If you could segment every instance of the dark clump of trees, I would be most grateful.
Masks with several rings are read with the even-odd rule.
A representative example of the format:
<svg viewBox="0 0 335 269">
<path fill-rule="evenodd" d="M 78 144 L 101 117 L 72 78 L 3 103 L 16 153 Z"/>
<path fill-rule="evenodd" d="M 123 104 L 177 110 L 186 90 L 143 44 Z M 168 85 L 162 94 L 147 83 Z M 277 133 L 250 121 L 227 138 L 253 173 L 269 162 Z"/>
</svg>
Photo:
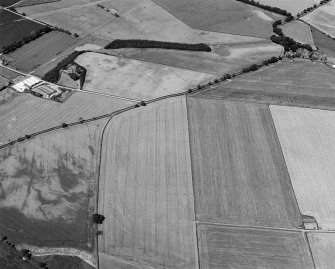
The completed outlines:
<svg viewBox="0 0 335 269">
<path fill-rule="evenodd" d="M 259 7 L 268 11 L 272 11 L 271 12 L 286 16 L 292 16 L 292 14 L 283 9 L 277 7 L 267 6 L 269 5 L 264 5 L 256 1 L 252 0 L 236 0 L 240 2 L 241 2 L 254 6 Z"/>
<path fill-rule="evenodd" d="M 39 30 L 32 32 L 32 34 L 23 38 L 22 40 L 14 42 L 12 44 L 5 46 L 3 46 L 1 50 L 3 52 L 1 53 L 7 54 L 14 51 L 18 48 L 19 48 L 28 43 L 36 39 L 44 34 L 49 32 L 53 30 L 49 27 L 47 26 L 45 27 L 44 27 Z"/>
<path fill-rule="evenodd" d="M 207 45 L 203 43 L 193 44 L 180 43 L 159 41 L 145 40 L 136 39 L 122 40 L 117 39 L 105 46 L 105 49 L 110 49 L 131 48 L 156 48 L 169 49 L 182 50 L 199 51 L 203 51 L 210 52 L 211 50 L 210 46 Z"/>
<path fill-rule="evenodd" d="M 302 44 L 296 41 L 289 37 L 284 36 L 280 36 L 272 35 L 271 37 L 271 41 L 280 45 L 283 46 L 285 51 L 291 51 L 295 52 L 298 48 L 306 49 L 309 51 L 313 51 L 312 47 L 308 44 Z"/>
<path fill-rule="evenodd" d="M 60 62 L 58 63 L 56 67 L 49 71 L 43 76 L 43 80 L 53 83 L 57 83 L 60 77 L 60 70 L 65 68 L 68 65 L 74 62 L 75 59 L 81 54 L 85 52 L 86 51 L 75 51 L 72 53 Z"/>
<path fill-rule="evenodd" d="M 105 218 L 104 216 L 97 213 L 95 213 L 95 215 L 94 213 L 92 217 L 93 223 L 99 224 L 102 224 L 105 219 Z"/>
</svg>

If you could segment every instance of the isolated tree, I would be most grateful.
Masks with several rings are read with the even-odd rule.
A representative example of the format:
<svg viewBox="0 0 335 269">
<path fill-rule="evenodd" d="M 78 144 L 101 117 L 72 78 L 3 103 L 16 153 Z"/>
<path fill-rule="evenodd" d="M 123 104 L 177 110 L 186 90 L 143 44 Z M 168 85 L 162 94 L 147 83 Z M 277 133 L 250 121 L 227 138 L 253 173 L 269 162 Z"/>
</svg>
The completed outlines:
<svg viewBox="0 0 335 269">
<path fill-rule="evenodd" d="M 145 101 L 141 101 L 140 104 L 142 106 L 146 106 L 146 102 Z"/>
<path fill-rule="evenodd" d="M 44 262 L 40 262 L 39 265 L 40 268 L 46 268 L 46 265 L 48 265 Z"/>
<path fill-rule="evenodd" d="M 95 215 L 94 213 L 92 217 L 93 223 L 99 224 L 102 224 L 105 219 L 105 218 L 104 216 L 97 213 L 95 213 Z"/>
<path fill-rule="evenodd" d="M 26 249 L 21 249 L 21 253 L 23 261 L 24 260 L 31 260 L 32 255 L 30 250 Z"/>
</svg>

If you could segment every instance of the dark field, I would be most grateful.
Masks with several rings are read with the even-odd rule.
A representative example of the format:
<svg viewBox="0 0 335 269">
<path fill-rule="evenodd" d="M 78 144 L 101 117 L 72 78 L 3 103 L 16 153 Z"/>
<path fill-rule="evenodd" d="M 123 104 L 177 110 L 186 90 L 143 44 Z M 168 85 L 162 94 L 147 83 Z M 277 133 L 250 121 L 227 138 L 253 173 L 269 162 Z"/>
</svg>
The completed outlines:
<svg viewBox="0 0 335 269">
<path fill-rule="evenodd" d="M 335 40 L 334 40 L 330 37 L 324 34 L 313 26 L 309 26 L 311 27 L 312 34 L 314 41 L 316 47 L 321 51 L 332 57 L 335 57 Z"/>
<path fill-rule="evenodd" d="M 22 40 L 24 37 L 28 36 L 35 31 L 40 30 L 44 26 L 42 25 L 26 19 L 20 16 L 6 10 L 0 10 L 0 50 L 4 46 L 9 45 L 14 42 Z"/>
<path fill-rule="evenodd" d="M 35 264 L 27 263 L 23 261 L 19 251 L 14 248 L 3 241 L 4 242 L 0 242 L 0 268 L 3 269 L 34 269 L 39 268 L 35 266 L 38 264 Z"/>
<path fill-rule="evenodd" d="M 203 221 L 211 221 L 234 224 L 255 225 L 282 227 L 298 227 L 301 223 L 300 215 L 279 143 L 268 106 L 256 104 L 237 103 L 219 100 L 210 100 L 198 98 L 187 98 L 192 166 L 195 202 L 196 219 Z"/>
<path fill-rule="evenodd" d="M 12 5 L 20 1 L 21 0 L 1 0 L 0 2 L 0 6 L 5 7 L 11 6 Z"/>
<path fill-rule="evenodd" d="M 56 57 L 61 53 L 71 46 L 78 42 L 78 39 L 65 33 L 56 31 L 51 32 L 46 34 L 16 50 L 8 56 L 14 59 L 9 65 L 13 67 L 18 70 L 25 72 L 30 72 L 51 60 Z"/>
<path fill-rule="evenodd" d="M 11 80 L 12 79 L 16 78 L 16 77 L 20 76 L 20 74 L 12 71 L 0 66 L 0 76 L 4 77 Z"/>
<path fill-rule="evenodd" d="M 93 267 L 77 257 L 67 256 L 52 255 L 48 256 L 37 256 L 33 259 L 39 262 L 45 262 L 50 269 L 94 269 L 94 267 Z"/>
<path fill-rule="evenodd" d="M 268 230 L 230 227 L 207 225 L 198 225 L 200 269 L 247 269 L 258 269 L 262 268 L 281 269 L 313 269 L 314 267 L 308 248 L 307 244 L 302 233 L 298 232 L 293 232 L 273 230 Z"/>
</svg>

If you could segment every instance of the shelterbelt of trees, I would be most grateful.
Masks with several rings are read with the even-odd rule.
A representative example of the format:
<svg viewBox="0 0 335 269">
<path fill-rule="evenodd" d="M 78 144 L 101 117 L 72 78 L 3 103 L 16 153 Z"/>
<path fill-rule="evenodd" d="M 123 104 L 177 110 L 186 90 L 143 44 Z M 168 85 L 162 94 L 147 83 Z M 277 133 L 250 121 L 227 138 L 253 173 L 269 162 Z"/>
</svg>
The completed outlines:
<svg viewBox="0 0 335 269">
<path fill-rule="evenodd" d="M 282 22 L 281 20 L 277 20 L 272 24 L 273 28 L 273 31 L 275 34 L 271 36 L 271 41 L 280 45 L 283 46 L 285 51 L 291 51 L 295 52 L 296 50 L 300 48 L 307 49 L 308 51 L 312 51 L 313 50 L 310 44 L 302 44 L 298 42 L 297 42 L 291 38 L 284 35 L 283 31 L 278 26 L 282 24 Z"/>
<path fill-rule="evenodd" d="M 209 45 L 203 43 L 191 44 L 182 43 L 168 42 L 159 41 L 145 40 L 136 39 L 122 40 L 117 39 L 105 46 L 105 49 L 109 49 L 130 48 L 156 48 L 169 49 L 182 50 L 199 51 L 203 51 L 210 52 L 211 50 L 210 46 Z"/>
<path fill-rule="evenodd" d="M 256 1 L 252 0 L 235 0 L 241 2 L 254 6 L 259 7 L 265 10 L 285 16 L 292 16 L 293 18 L 292 14 L 285 10 L 277 7 L 267 6 L 269 5 L 264 5 Z"/>
</svg>

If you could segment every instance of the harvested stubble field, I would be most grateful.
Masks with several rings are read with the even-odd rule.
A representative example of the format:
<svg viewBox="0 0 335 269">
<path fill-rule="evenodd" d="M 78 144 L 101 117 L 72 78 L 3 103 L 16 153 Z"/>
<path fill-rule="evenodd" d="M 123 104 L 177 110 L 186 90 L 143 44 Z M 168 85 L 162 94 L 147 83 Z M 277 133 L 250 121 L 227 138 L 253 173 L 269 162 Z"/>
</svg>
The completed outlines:
<svg viewBox="0 0 335 269">
<path fill-rule="evenodd" d="M 23 17 L 3 9 L 0 9 L 0 51 L 3 46 L 11 45 L 14 42 L 22 40 L 25 37 L 29 36 L 33 31 L 37 31 L 43 28 L 44 26 L 35 22 L 28 20 Z"/>
<path fill-rule="evenodd" d="M 312 34 L 314 42 L 317 48 L 322 52 L 327 54 L 328 56 L 335 57 L 335 40 L 332 38 L 319 31 L 319 30 L 313 27 L 311 27 Z"/>
<path fill-rule="evenodd" d="M 218 43 L 240 43 L 261 41 L 263 39 L 228 34 L 194 30 L 182 22 L 177 19 L 161 7 L 149 0 L 122 0 L 88 2 L 87 0 L 64 0 L 59 2 L 35 6 L 19 8 L 19 12 L 24 12 L 29 15 L 40 20 L 69 30 L 73 32 L 84 34 L 90 33 L 95 36 L 110 40 L 113 39 L 148 39 L 174 42 L 195 43 Z M 97 2 L 108 8 L 116 10 L 120 16 L 118 18 L 96 6 Z"/>
<path fill-rule="evenodd" d="M 284 155 L 296 197 L 302 214 L 314 216 L 321 228 L 326 230 L 330 229 L 335 230 L 335 180 L 334 182 L 335 172 L 334 168 L 335 138 L 334 134 L 335 128 L 335 112 L 331 111 L 317 110 L 301 108 L 274 106 L 270 106 L 271 111 Z"/>
<path fill-rule="evenodd" d="M 313 256 L 316 267 L 316 269 L 332 269 L 334 268 L 335 260 L 334 252 L 335 246 L 335 233 L 308 233 L 307 235 L 310 246 Z"/>
<path fill-rule="evenodd" d="M 101 93 L 106 93 L 119 96 L 142 100 L 148 100 L 170 94 L 181 92 L 204 81 L 207 82 L 216 78 L 210 74 L 203 73 L 146 62 L 106 55 L 97 53 L 89 52 L 80 55 L 75 61 L 80 65 L 86 68 L 87 72 L 84 86 L 84 90 L 88 90 Z"/>
<path fill-rule="evenodd" d="M 297 15 L 295 14 L 299 13 L 305 9 L 312 6 L 316 3 L 318 3 L 322 0 L 293 0 L 295 1 L 289 0 L 279 0 L 281 1 L 275 0 L 261 0 L 257 1 L 260 2 L 262 4 L 280 8 L 286 10 L 294 15 Z"/>
<path fill-rule="evenodd" d="M 269 109 L 266 105 L 240 103 L 218 100 L 187 97 L 187 103 L 189 119 L 191 154 L 196 214 L 197 219 L 203 221 L 210 221 L 233 224 L 256 225 L 261 225 L 279 227 L 298 227 L 302 222 L 285 163 L 274 127 Z"/>
<path fill-rule="evenodd" d="M 296 20 L 293 21 L 280 27 L 283 31 L 284 35 L 289 37 L 300 43 L 304 44 L 308 44 L 312 46 L 313 49 L 316 49 L 313 39 L 313 38 L 310 26 L 303 22 Z"/>
<path fill-rule="evenodd" d="M 144 264 L 138 264 L 134 262 L 128 260 L 124 260 L 119 258 L 116 258 L 110 255 L 106 254 L 102 252 L 99 252 L 99 268 L 102 269 L 152 269 L 152 267 L 146 267 L 142 265 Z"/>
<path fill-rule="evenodd" d="M 163 0 L 152 0 L 192 28 L 210 31 L 257 37 L 268 38 L 272 35 L 272 27 L 271 25 L 274 20 L 282 18 L 282 16 L 273 14 L 264 10 L 231 0 L 208 0 L 204 1 L 184 0 L 179 1 Z"/>
<path fill-rule="evenodd" d="M 12 91 L 12 98 L 9 93 L 0 92 L 0 96 L 6 94 L 7 101 L 0 106 L 0 129 L 1 131 L 0 144 L 7 143 L 9 139 L 14 140 L 21 136 L 56 126 L 60 125 L 64 122 L 72 122 L 77 121 L 81 117 L 85 119 L 103 115 L 133 105 L 132 103 L 117 99 L 84 93 L 76 92 L 64 103 L 60 103 L 36 97 L 29 94 L 17 94 Z"/>
<path fill-rule="evenodd" d="M 108 125 L 103 138 L 102 157 L 99 191 L 99 212 L 106 217 L 102 226 L 103 234 L 99 239 L 99 251 L 115 256 L 150 265 L 156 268 L 196 268 L 196 251 L 192 181 L 185 97 L 178 97 L 169 99 L 116 116 Z"/>
<path fill-rule="evenodd" d="M 226 92 L 243 91 L 252 92 L 250 93 L 276 94 L 285 96 L 308 97 L 314 97 L 311 99 L 318 97 L 331 99 L 335 97 L 335 73 L 333 69 L 321 63 L 315 63 L 303 61 L 297 62 L 288 62 L 281 62 L 269 67 L 234 78 L 231 82 L 224 83 L 207 91 L 201 92 L 195 96 L 199 97 L 214 98 L 219 99 L 225 96 Z"/>
<path fill-rule="evenodd" d="M 335 38 L 335 3 L 334 1 L 330 1 L 330 2 L 318 8 L 312 12 L 302 17 L 302 21 L 303 20 L 321 31 L 326 33 Z"/>
<path fill-rule="evenodd" d="M 2 235 L 6 235 L 15 244 L 26 243 L 31 245 L 42 246 L 75 247 L 89 250 L 92 246 L 91 223 L 89 217 L 94 209 L 94 191 L 99 147 L 100 131 L 106 120 L 52 133 L 37 137 L 31 140 L 0 150 L 0 230 Z"/>
<path fill-rule="evenodd" d="M 226 45 L 214 45 L 211 52 L 202 52 L 182 51 L 158 49 L 126 49 L 114 50 L 114 52 L 123 57 L 160 64 L 201 72 L 212 74 L 217 76 L 237 70 L 256 62 L 260 62 L 275 56 L 277 57 L 281 55 L 283 51 L 283 47 L 267 42 L 259 43 L 244 45 L 224 46 Z"/>
<path fill-rule="evenodd" d="M 37 39 L 29 43 L 18 49 L 8 56 L 15 60 L 10 63 L 10 66 L 18 70 L 25 72 L 30 72 L 53 59 L 70 47 L 77 43 L 79 39 L 59 31 L 52 31 L 52 32 L 45 34 Z"/>
<path fill-rule="evenodd" d="M 313 261 L 309 252 L 307 243 L 302 233 L 286 231 L 245 228 L 229 227 L 209 225 L 198 225 L 200 266 L 203 269 L 218 269 L 222 268 L 229 269 L 257 269 L 261 268 L 282 269 L 314 269 Z"/>
</svg>

